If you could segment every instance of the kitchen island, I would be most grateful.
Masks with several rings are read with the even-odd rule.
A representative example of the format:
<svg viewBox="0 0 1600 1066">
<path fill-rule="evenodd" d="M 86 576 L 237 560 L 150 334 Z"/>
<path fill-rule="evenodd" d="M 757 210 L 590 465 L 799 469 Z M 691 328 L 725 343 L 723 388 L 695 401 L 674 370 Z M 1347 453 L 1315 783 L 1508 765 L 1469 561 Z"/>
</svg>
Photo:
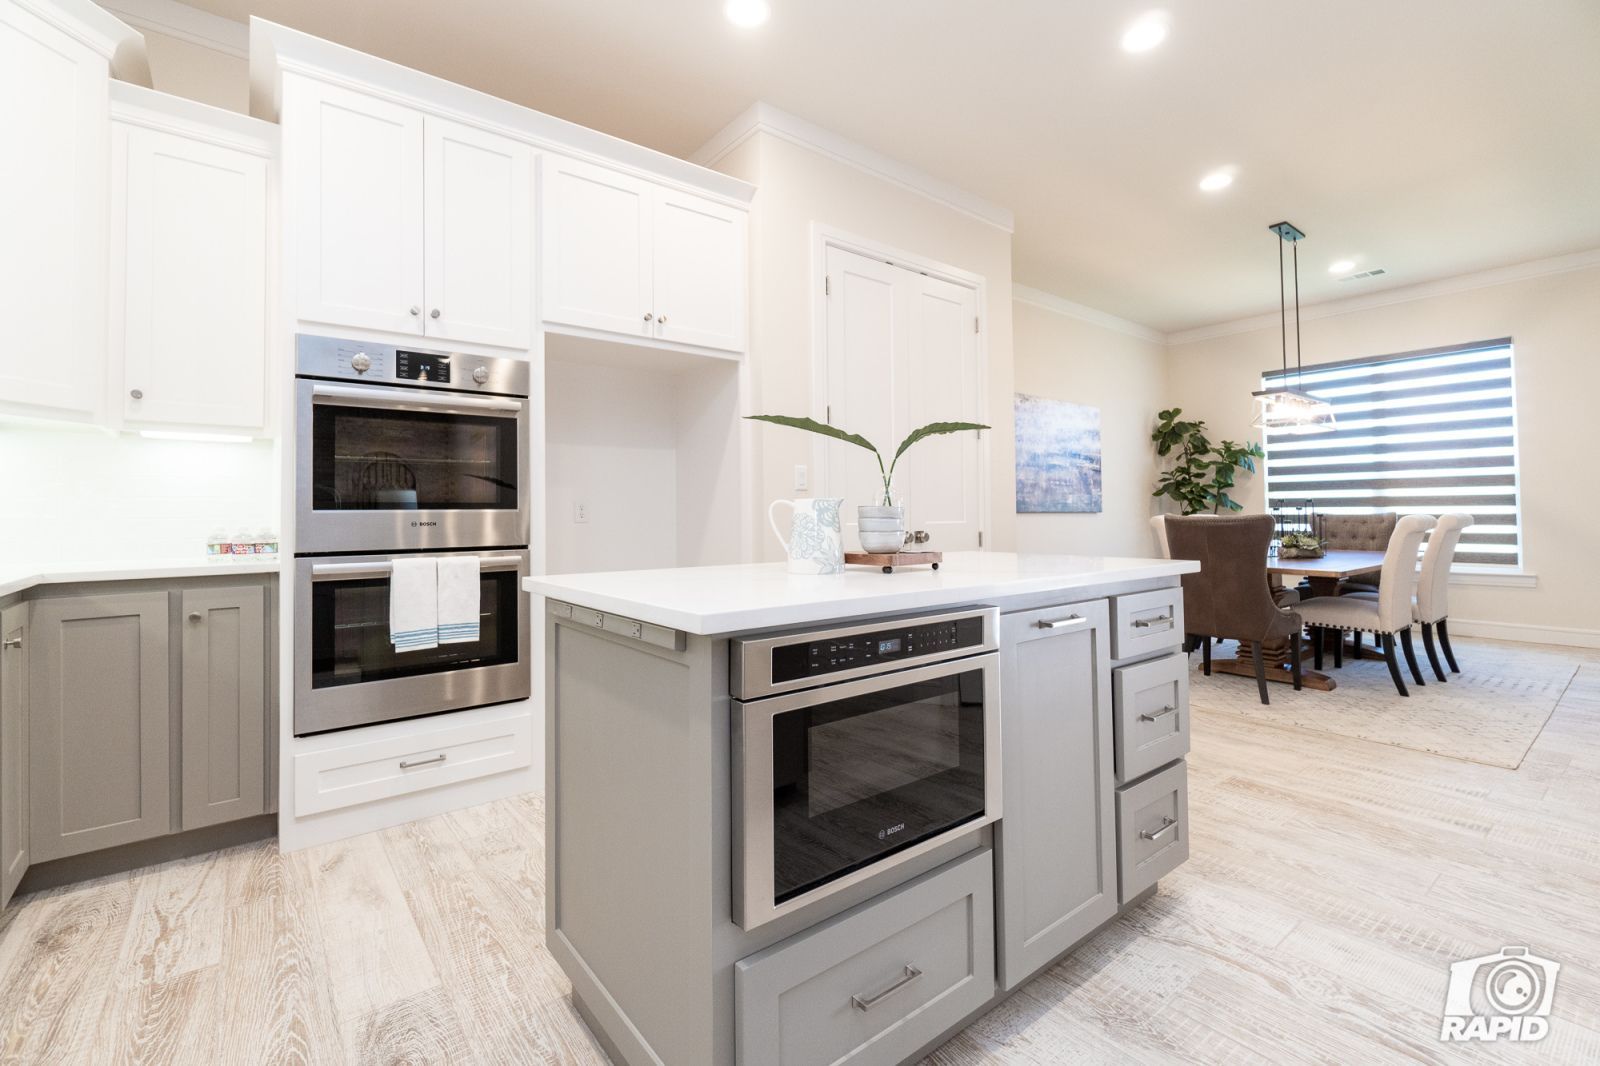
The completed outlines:
<svg viewBox="0 0 1600 1066">
<path fill-rule="evenodd" d="M 952 552 L 940 570 L 796 577 L 777 564 L 535 577 L 524 588 L 546 598 L 547 944 L 572 981 L 574 1001 L 615 1061 L 636 1064 L 895 1063 L 913 1061 L 1154 890 L 1157 879 L 1188 857 L 1185 757 L 1189 732 L 1180 575 L 1197 568 L 1186 561 Z"/>
</svg>

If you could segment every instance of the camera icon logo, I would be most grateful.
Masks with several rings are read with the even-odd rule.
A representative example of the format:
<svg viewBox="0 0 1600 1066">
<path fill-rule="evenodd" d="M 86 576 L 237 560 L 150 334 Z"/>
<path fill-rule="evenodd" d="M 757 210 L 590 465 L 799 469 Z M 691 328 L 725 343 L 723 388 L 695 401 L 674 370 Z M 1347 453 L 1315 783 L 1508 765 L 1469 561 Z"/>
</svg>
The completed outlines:
<svg viewBox="0 0 1600 1066">
<path fill-rule="evenodd" d="M 1526 946 L 1508 946 L 1493 954 L 1452 963 L 1440 1039 L 1449 1042 L 1509 1040 L 1527 1042 L 1541 1040 L 1549 1032 L 1549 1021 L 1559 963 L 1531 954 Z"/>
</svg>

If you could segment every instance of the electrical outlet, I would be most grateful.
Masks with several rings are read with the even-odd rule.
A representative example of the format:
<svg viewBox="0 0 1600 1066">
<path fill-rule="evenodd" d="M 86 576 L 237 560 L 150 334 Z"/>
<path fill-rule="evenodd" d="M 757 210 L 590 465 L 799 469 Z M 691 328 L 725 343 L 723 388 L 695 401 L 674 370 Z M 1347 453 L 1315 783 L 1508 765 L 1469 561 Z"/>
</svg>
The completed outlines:
<svg viewBox="0 0 1600 1066">
<path fill-rule="evenodd" d="M 794 491 L 801 492 L 808 490 L 808 469 L 806 465 L 802 464 L 798 464 L 794 467 L 793 488 Z"/>
<path fill-rule="evenodd" d="M 573 521 L 576 523 L 587 523 L 589 519 L 588 509 L 585 503 L 579 502 L 574 505 Z"/>
</svg>

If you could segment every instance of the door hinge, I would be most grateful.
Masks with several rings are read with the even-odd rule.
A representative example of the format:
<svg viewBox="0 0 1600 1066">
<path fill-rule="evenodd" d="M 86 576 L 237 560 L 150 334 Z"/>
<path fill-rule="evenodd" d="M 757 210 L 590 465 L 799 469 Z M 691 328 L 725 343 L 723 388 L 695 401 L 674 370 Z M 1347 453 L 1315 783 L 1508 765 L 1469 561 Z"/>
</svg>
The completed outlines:
<svg viewBox="0 0 1600 1066">
<path fill-rule="evenodd" d="M 825 406 L 825 422 L 831 425 L 831 404 Z"/>
<path fill-rule="evenodd" d="M 983 544 L 983 535 L 982 531 L 978 531 L 978 547 L 982 548 Z"/>
<path fill-rule="evenodd" d="M 825 296 L 831 296 L 831 277 L 825 275 L 824 284 Z"/>
<path fill-rule="evenodd" d="M 977 335 L 980 331 L 980 321 L 979 317 L 975 316 L 974 323 L 974 331 Z"/>
</svg>

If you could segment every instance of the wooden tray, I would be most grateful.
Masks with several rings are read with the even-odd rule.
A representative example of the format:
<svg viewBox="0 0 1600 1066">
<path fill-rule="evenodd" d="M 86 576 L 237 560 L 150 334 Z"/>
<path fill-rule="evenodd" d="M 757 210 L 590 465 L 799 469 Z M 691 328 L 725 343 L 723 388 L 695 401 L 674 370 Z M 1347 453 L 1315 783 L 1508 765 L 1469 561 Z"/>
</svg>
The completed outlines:
<svg viewBox="0 0 1600 1066">
<path fill-rule="evenodd" d="M 845 552 L 844 557 L 845 564 L 879 566 L 884 573 L 891 573 L 896 566 L 908 566 L 931 565 L 932 569 L 937 570 L 942 560 L 942 552 L 936 551 L 918 552 L 878 553 L 858 552 Z"/>
</svg>

